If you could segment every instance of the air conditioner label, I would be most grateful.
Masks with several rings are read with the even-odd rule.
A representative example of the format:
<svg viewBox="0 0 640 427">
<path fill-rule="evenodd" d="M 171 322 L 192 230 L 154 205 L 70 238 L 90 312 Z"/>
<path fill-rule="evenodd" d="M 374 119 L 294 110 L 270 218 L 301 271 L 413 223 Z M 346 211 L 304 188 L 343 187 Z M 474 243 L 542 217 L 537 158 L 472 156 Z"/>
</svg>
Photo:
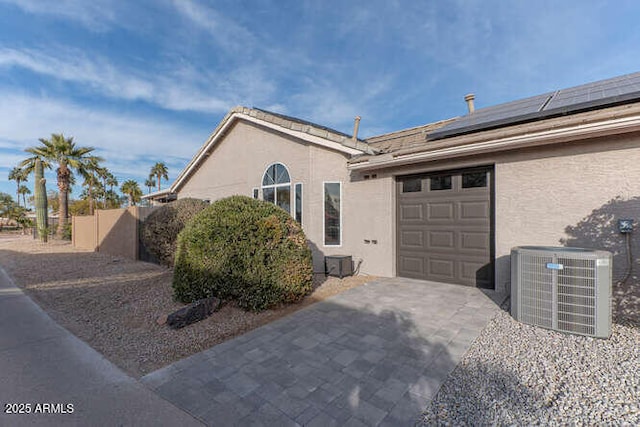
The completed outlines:
<svg viewBox="0 0 640 427">
<path fill-rule="evenodd" d="M 597 259 L 596 260 L 596 265 L 599 266 L 609 266 L 609 259 L 607 258 L 599 258 Z"/>
<path fill-rule="evenodd" d="M 563 264 L 551 263 L 547 263 L 546 266 L 547 269 L 558 270 L 563 270 L 564 267 Z"/>
</svg>

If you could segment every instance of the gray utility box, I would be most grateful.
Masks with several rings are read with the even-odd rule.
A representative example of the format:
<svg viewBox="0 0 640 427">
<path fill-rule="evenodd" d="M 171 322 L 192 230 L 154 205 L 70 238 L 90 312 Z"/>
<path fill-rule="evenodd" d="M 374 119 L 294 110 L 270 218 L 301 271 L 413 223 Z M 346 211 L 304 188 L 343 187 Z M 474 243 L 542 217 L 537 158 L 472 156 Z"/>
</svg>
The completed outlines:
<svg viewBox="0 0 640 427">
<path fill-rule="evenodd" d="M 611 334 L 612 312 L 612 256 L 609 252 L 589 249 L 562 247 L 522 246 L 511 249 L 511 313 L 514 319 L 525 323 L 563 332 L 602 338 L 608 338 Z"/>
<path fill-rule="evenodd" d="M 353 273 L 353 268 L 352 257 L 348 255 L 333 255 L 329 256 L 325 256 L 325 274 L 342 278 L 345 276 L 351 276 Z"/>
</svg>

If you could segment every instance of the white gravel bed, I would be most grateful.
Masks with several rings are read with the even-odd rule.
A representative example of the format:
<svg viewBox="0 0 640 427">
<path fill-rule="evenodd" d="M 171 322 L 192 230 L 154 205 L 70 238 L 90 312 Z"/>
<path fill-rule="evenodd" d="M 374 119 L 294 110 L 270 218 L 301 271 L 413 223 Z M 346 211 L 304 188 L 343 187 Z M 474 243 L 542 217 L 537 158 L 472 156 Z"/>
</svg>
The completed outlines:
<svg viewBox="0 0 640 427">
<path fill-rule="evenodd" d="M 518 323 L 506 312 L 499 312 L 476 340 L 461 362 L 443 385 L 424 414 L 423 423 L 429 425 L 622 425 L 640 426 L 640 324 L 634 323 L 614 324 L 611 339 L 600 339 L 560 333 Z"/>
</svg>

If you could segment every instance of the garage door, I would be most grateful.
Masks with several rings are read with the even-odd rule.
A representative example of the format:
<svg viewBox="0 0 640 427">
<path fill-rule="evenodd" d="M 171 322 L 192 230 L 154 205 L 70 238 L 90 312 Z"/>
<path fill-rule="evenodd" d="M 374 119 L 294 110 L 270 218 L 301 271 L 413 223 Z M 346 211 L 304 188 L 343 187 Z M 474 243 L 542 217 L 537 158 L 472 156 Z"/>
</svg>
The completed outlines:
<svg viewBox="0 0 640 427">
<path fill-rule="evenodd" d="M 492 181 L 492 168 L 475 168 L 470 169 L 402 177 L 398 178 L 397 217 L 397 270 L 399 276 L 442 282 L 493 288 Z"/>
</svg>

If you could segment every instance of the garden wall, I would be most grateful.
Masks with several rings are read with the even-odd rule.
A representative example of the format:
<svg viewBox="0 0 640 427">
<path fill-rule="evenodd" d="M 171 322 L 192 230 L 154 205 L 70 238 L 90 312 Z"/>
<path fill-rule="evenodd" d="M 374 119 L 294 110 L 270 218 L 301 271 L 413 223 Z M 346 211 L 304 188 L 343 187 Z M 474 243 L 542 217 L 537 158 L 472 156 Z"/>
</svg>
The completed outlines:
<svg viewBox="0 0 640 427">
<path fill-rule="evenodd" d="M 136 260 L 141 258 L 140 253 L 145 251 L 140 247 L 139 231 L 141 222 L 153 211 L 154 207 L 141 207 L 136 206 L 123 209 L 96 210 L 93 216 L 74 216 L 72 220 L 72 243 L 75 248 L 90 250 Z"/>
</svg>

